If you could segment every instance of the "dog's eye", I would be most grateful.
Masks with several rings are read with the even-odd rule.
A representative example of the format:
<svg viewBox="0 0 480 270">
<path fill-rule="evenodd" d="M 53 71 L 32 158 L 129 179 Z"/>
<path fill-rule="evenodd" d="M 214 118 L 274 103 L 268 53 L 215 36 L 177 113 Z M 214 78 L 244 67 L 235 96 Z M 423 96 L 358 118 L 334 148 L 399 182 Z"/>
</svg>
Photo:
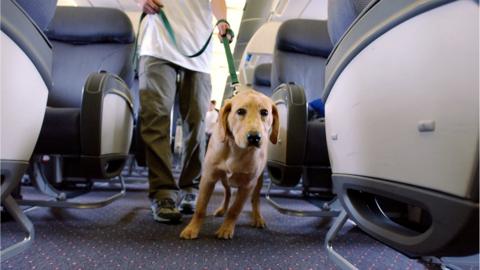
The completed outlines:
<svg viewBox="0 0 480 270">
<path fill-rule="evenodd" d="M 237 114 L 241 116 L 244 116 L 245 115 L 247 111 L 245 109 L 241 108 L 237 110 Z"/>
<path fill-rule="evenodd" d="M 264 109 L 260 110 L 261 117 L 262 116 L 268 116 L 268 110 L 267 109 Z"/>
</svg>

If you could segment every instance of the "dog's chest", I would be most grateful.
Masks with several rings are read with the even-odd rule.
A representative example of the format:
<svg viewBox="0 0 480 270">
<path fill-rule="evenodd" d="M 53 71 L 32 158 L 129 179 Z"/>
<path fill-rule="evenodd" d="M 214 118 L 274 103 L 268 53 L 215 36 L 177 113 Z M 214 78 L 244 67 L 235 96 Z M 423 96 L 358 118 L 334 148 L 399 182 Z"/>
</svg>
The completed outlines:
<svg viewBox="0 0 480 270">
<path fill-rule="evenodd" d="M 232 187 L 248 186 L 250 183 L 258 178 L 261 164 L 258 164 L 258 162 L 246 162 L 242 163 L 232 162 L 226 162 L 226 173 L 228 184 Z"/>
<path fill-rule="evenodd" d="M 248 186 L 253 179 L 255 179 L 255 175 L 254 174 L 246 173 L 227 173 L 227 179 L 229 186 L 238 188 L 239 187 L 244 186 Z"/>
</svg>

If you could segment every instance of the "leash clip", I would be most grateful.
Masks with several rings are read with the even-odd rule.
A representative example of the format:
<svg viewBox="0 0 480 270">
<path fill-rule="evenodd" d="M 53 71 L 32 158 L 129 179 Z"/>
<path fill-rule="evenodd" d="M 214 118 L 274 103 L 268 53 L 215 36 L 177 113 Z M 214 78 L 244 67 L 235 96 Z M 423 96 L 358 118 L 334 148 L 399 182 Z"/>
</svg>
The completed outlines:
<svg viewBox="0 0 480 270">
<path fill-rule="evenodd" d="M 240 90 L 239 88 L 240 84 L 238 83 L 231 83 L 231 85 L 230 85 L 232 89 L 232 95 L 233 97 L 237 95 L 238 94 Z"/>
</svg>

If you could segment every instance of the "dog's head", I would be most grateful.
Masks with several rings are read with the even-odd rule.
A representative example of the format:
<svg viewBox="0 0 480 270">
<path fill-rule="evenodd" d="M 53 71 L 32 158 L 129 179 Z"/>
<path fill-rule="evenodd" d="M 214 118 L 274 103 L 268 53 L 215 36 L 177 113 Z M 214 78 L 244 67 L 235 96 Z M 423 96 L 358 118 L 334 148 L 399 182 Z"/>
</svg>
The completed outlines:
<svg viewBox="0 0 480 270">
<path fill-rule="evenodd" d="M 229 136 L 233 137 L 235 144 L 241 148 L 254 147 L 261 147 L 262 144 L 266 143 L 268 137 L 273 144 L 277 143 L 279 128 L 278 110 L 270 98 L 253 90 L 250 89 L 241 91 L 234 97 L 227 101 L 220 111 L 219 120 L 223 142 Z"/>
</svg>

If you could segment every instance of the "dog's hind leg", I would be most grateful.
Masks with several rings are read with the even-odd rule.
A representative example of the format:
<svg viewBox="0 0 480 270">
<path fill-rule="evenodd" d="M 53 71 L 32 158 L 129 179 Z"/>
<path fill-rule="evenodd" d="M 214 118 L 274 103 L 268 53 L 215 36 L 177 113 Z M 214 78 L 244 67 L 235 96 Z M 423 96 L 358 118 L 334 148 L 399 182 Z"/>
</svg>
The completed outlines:
<svg viewBox="0 0 480 270">
<path fill-rule="evenodd" d="M 252 226 L 259 228 L 265 228 L 266 226 L 265 220 L 263 218 L 260 212 L 260 192 L 263 185 L 263 172 L 259 177 L 256 185 L 252 195 L 252 220 L 253 218 Z"/>
<path fill-rule="evenodd" d="M 228 208 L 230 199 L 231 197 L 231 189 L 227 182 L 227 180 L 226 178 L 222 178 L 221 181 L 224 188 L 224 198 L 222 204 L 215 210 L 214 215 L 215 216 L 220 217 L 224 215 Z"/>
<path fill-rule="evenodd" d="M 216 181 L 211 179 L 217 179 L 213 173 L 203 174 L 200 181 L 199 196 L 197 201 L 196 208 L 195 212 L 191 220 L 181 233 L 180 236 L 183 239 L 196 239 L 200 230 L 204 218 L 206 214 L 207 206 L 214 189 Z"/>
</svg>

